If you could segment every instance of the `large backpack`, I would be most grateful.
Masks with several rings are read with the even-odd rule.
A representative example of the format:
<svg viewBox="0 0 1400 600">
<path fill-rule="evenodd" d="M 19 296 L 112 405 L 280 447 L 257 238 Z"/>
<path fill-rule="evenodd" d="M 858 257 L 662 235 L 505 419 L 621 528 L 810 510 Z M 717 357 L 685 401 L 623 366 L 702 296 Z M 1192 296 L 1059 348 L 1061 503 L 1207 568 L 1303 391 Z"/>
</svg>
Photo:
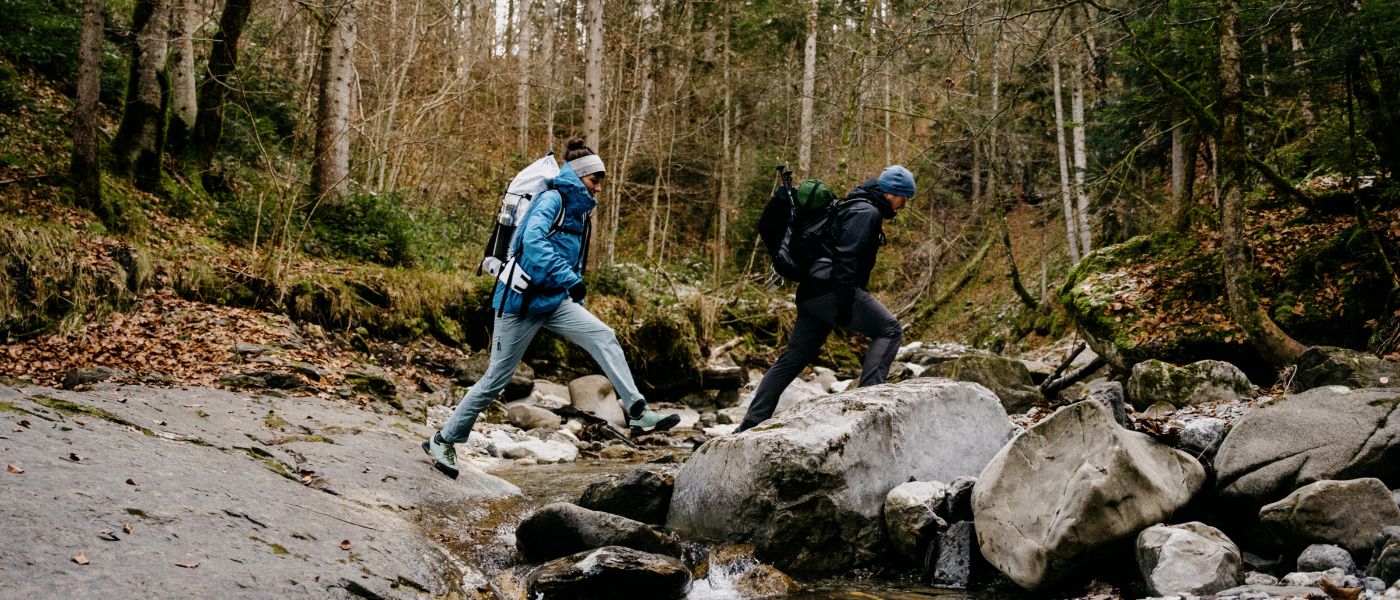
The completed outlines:
<svg viewBox="0 0 1400 600">
<path fill-rule="evenodd" d="M 778 166 L 782 182 L 771 197 L 760 218 L 758 229 L 772 260 L 773 270 L 785 279 L 798 281 L 806 277 L 813 264 L 823 254 L 823 244 L 830 235 L 837 207 L 841 204 L 829 187 L 817 179 L 808 179 L 798 186 L 792 186 L 792 172 Z"/>
<path fill-rule="evenodd" d="M 521 269 L 516 268 L 514 258 L 515 241 L 519 227 L 528 211 L 533 199 L 548 189 L 550 181 L 559 175 L 560 169 L 551 151 L 517 173 L 508 185 L 503 198 L 477 274 L 488 272 L 517 293 L 523 293 L 531 280 Z"/>
</svg>

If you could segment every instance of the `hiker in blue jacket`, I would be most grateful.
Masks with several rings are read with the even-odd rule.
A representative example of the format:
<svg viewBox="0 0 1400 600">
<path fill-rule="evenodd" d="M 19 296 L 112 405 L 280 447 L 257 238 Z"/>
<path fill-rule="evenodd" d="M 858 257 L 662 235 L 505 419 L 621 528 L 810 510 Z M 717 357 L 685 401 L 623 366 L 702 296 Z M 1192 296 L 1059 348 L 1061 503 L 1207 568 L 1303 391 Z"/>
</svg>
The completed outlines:
<svg viewBox="0 0 1400 600">
<path fill-rule="evenodd" d="M 879 248 L 884 242 L 883 221 L 894 218 L 916 191 L 913 174 L 903 166 L 893 164 L 850 191 L 837 207 L 829 238 L 823 242 L 822 254 L 799 283 L 796 293 L 797 316 L 787 349 L 763 377 L 746 414 L 736 432 L 748 430 L 772 416 L 783 391 L 819 353 L 831 331 L 837 326 L 871 337 L 871 344 L 865 355 L 859 387 L 883 384 L 902 338 L 902 328 L 890 311 L 866 290 Z"/>
<path fill-rule="evenodd" d="M 624 408 L 629 428 L 635 433 L 669 429 L 679 422 L 679 415 L 663 415 L 647 408 L 646 402 L 635 383 L 614 331 L 582 306 L 587 290 L 582 274 L 587 258 L 590 213 L 597 203 L 594 196 L 601 191 L 605 174 L 604 162 L 579 139 L 569 142 L 564 166 L 549 188 L 531 203 L 514 243 L 518 266 L 529 275 L 529 287 L 521 294 L 498 282 L 493 295 L 493 306 L 497 312 L 492 339 L 489 365 L 483 377 L 470 388 L 443 429 L 421 445 L 438 470 L 456 479 L 458 472 L 453 445 L 467 440 L 478 414 L 496 398 L 509 381 L 531 340 L 543 327 L 584 348 L 597 361 L 612 384 Z"/>
</svg>

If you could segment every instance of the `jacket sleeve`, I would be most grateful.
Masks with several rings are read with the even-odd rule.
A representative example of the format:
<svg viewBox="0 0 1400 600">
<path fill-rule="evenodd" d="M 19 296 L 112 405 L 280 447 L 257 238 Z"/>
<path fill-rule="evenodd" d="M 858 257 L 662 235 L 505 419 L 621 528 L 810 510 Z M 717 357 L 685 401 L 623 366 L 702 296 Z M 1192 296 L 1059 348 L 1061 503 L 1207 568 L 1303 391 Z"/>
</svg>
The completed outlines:
<svg viewBox="0 0 1400 600">
<path fill-rule="evenodd" d="M 562 207 L 562 198 L 556 193 L 547 193 L 538 197 L 527 213 L 521 234 L 521 243 L 519 264 L 531 278 L 531 287 L 568 289 L 581 281 L 581 277 L 574 271 L 574 266 L 570 258 L 560 253 L 548 237 L 554 221 Z"/>
<path fill-rule="evenodd" d="M 881 216 L 877 208 L 863 202 L 838 213 L 832 253 L 831 279 L 836 291 L 847 296 L 852 295 L 861 280 L 860 267 L 860 256 L 862 251 L 878 234 Z"/>
</svg>

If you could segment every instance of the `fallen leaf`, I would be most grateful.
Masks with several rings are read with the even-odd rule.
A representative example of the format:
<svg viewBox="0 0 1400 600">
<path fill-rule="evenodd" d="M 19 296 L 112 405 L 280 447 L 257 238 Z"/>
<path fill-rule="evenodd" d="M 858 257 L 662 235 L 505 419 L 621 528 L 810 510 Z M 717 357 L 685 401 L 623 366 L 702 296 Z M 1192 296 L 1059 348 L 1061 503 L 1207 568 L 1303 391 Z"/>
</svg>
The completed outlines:
<svg viewBox="0 0 1400 600">
<path fill-rule="evenodd" d="M 9 473 L 18 474 L 22 474 L 26 471 L 22 468 L 12 464 L 8 464 L 6 469 Z"/>
<path fill-rule="evenodd" d="M 129 535 L 133 532 L 134 528 L 132 524 L 128 522 L 129 523 L 124 523 L 122 528 L 123 532 Z"/>
<path fill-rule="evenodd" d="M 347 539 L 341 541 L 340 546 L 341 549 L 346 551 L 350 550 L 352 546 L 351 542 Z"/>
<path fill-rule="evenodd" d="M 133 486 L 137 485 L 134 481 L 134 480 L 129 478 L 124 482 L 128 485 L 132 485 Z"/>
<path fill-rule="evenodd" d="M 85 553 L 81 552 L 76 555 L 77 556 L 72 557 L 72 561 L 79 565 L 89 565 L 89 560 L 85 557 Z"/>
<path fill-rule="evenodd" d="M 26 419 L 24 420 L 19 420 L 18 425 L 26 428 L 30 428 L 31 426 L 31 422 Z"/>
<path fill-rule="evenodd" d="M 83 458 L 75 453 L 70 452 L 68 459 L 73 462 L 80 462 Z"/>
<path fill-rule="evenodd" d="M 193 554 L 187 553 L 181 562 L 176 563 L 177 566 L 190 569 L 196 568 L 201 564 Z"/>
<path fill-rule="evenodd" d="M 100 538 L 109 541 L 118 541 L 119 539 L 112 530 L 104 530 L 98 534 Z"/>
</svg>

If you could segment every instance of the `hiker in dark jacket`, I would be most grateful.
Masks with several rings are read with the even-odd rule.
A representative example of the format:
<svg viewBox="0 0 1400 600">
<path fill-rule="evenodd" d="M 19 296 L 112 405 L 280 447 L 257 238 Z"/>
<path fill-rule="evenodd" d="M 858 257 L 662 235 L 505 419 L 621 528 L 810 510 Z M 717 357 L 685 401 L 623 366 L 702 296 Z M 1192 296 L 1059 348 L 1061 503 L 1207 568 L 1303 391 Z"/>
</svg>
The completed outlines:
<svg viewBox="0 0 1400 600">
<path fill-rule="evenodd" d="M 444 427 L 421 445 L 439 471 L 455 479 L 459 474 L 454 445 L 466 441 L 480 412 L 498 396 L 510 379 L 529 344 L 541 328 L 549 330 L 584 348 L 601 366 L 621 401 L 630 431 L 639 433 L 669 429 L 679 422 L 679 416 L 650 410 L 636 385 L 614 331 L 582 306 L 587 292 L 582 273 L 587 257 L 588 218 L 605 179 L 605 163 L 579 139 L 569 143 L 564 166 L 547 191 L 539 195 L 528 208 L 519 234 L 514 242 L 519 265 L 529 276 L 529 289 L 519 294 L 498 281 L 493 297 L 493 307 L 498 311 L 492 336 L 490 360 L 486 372 L 467 392 Z"/>
<path fill-rule="evenodd" d="M 902 338 L 901 326 L 888 309 L 866 290 L 880 245 L 884 244 L 883 221 L 894 218 L 916 191 L 914 177 L 905 167 L 894 165 L 851 190 L 836 209 L 830 237 L 823 245 L 823 256 L 816 261 L 796 290 L 797 317 L 787 349 L 763 377 L 745 417 L 735 432 L 742 432 L 757 425 L 772 415 L 783 391 L 819 353 L 832 329 L 839 326 L 862 334 L 873 340 L 865 356 L 859 387 L 883 384 Z"/>
</svg>

